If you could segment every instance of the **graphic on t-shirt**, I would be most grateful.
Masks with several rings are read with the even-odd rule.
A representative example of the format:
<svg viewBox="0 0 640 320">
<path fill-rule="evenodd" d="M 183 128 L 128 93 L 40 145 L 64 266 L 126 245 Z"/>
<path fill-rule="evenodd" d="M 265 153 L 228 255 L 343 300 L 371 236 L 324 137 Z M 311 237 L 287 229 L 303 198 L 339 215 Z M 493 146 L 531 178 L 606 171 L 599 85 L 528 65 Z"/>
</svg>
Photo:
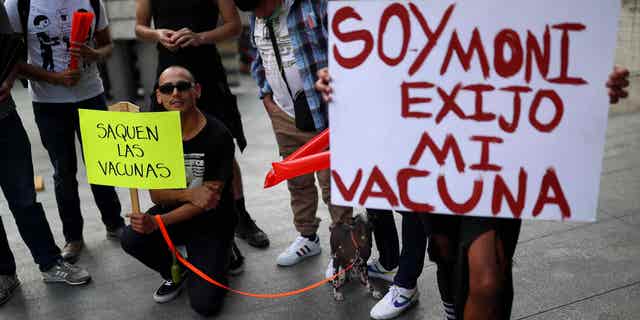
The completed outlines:
<svg viewBox="0 0 640 320">
<path fill-rule="evenodd" d="M 50 19 L 44 15 L 37 15 L 34 19 L 33 23 L 36 31 L 36 36 L 40 44 L 41 55 L 42 59 L 42 68 L 48 71 L 54 71 L 55 67 L 53 57 L 53 46 L 60 45 L 60 41 L 59 37 L 50 37 L 48 31 L 49 27 L 51 23 Z"/>
<path fill-rule="evenodd" d="M 70 12 L 68 8 L 59 8 L 57 12 L 59 19 L 59 26 L 60 30 L 59 34 L 61 34 L 63 38 L 63 42 L 66 47 L 67 52 L 70 47 L 70 35 L 72 27 L 72 18 Z"/>
<path fill-rule="evenodd" d="M 290 35 L 287 22 L 289 10 L 283 10 L 280 14 L 268 19 L 257 18 L 255 22 L 254 35 L 254 41 L 260 55 L 265 72 L 266 79 L 273 91 L 273 97 L 279 107 L 289 115 L 295 116 L 292 95 L 295 97 L 303 92 L 303 82 L 298 69 L 292 39 Z M 267 24 L 272 25 L 284 70 L 289 86 L 284 82 L 277 60 Z"/>
<path fill-rule="evenodd" d="M 205 153 L 190 153 L 188 154 L 184 154 L 186 175 L 187 187 L 189 189 L 201 186 L 203 185 L 205 169 Z"/>
</svg>

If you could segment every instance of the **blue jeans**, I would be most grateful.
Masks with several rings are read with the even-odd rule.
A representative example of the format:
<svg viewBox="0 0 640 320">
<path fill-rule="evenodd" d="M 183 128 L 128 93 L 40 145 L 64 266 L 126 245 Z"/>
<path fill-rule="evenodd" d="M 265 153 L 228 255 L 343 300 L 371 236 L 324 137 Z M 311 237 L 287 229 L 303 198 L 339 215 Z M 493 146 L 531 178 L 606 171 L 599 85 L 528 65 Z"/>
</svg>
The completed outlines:
<svg viewBox="0 0 640 320">
<path fill-rule="evenodd" d="M 36 202 L 36 196 L 33 179 L 33 168 L 30 143 L 17 112 L 13 111 L 5 118 L 0 120 L 0 149 L 5 150 L 5 154 L 0 157 L 0 186 L 15 220 L 20 234 L 30 251 L 35 261 L 39 266 L 41 271 L 45 271 L 51 268 L 60 257 L 60 251 L 57 247 L 41 204 Z M 6 233 L 1 218 L 0 221 L 0 275 L 10 275 L 15 274 L 16 270 L 15 260 L 9 246 Z"/>
<path fill-rule="evenodd" d="M 81 214 L 76 175 L 77 171 L 77 161 L 75 143 L 75 136 L 81 142 L 79 123 L 78 109 L 106 110 L 106 103 L 103 93 L 93 98 L 74 103 L 47 103 L 33 102 L 34 113 L 36 122 L 39 129 L 42 142 L 47 151 L 54 170 L 55 193 L 60 217 L 63 225 L 63 233 L 67 242 L 82 240 L 83 219 Z M 120 203 L 114 188 L 109 186 L 91 185 L 91 190 L 105 226 L 109 229 L 114 229 L 124 225 L 124 219 L 120 216 L 121 210 Z"/>
</svg>

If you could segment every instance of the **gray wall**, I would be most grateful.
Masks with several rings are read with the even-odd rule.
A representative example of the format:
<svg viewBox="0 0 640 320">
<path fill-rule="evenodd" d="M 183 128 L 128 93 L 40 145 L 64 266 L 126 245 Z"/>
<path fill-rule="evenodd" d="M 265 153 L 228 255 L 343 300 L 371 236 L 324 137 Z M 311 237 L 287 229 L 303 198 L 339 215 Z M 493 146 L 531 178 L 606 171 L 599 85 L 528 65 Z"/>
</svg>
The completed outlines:
<svg viewBox="0 0 640 320">
<path fill-rule="evenodd" d="M 635 76 L 640 76 L 640 0 L 622 0 L 623 8 L 620 21 L 618 37 L 618 42 L 616 62 L 629 68 Z"/>
</svg>

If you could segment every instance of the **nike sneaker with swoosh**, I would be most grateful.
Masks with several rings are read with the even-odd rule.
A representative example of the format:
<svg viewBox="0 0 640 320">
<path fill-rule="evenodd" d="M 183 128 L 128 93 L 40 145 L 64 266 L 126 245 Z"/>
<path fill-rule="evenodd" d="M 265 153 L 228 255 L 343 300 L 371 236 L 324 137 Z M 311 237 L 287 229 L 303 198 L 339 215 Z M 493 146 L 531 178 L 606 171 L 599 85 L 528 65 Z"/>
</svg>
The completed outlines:
<svg viewBox="0 0 640 320">
<path fill-rule="evenodd" d="M 419 292 L 417 288 L 411 289 L 406 289 L 395 285 L 391 285 L 386 295 L 371 309 L 370 316 L 371 318 L 376 320 L 391 319 L 396 317 L 419 301 Z"/>
</svg>

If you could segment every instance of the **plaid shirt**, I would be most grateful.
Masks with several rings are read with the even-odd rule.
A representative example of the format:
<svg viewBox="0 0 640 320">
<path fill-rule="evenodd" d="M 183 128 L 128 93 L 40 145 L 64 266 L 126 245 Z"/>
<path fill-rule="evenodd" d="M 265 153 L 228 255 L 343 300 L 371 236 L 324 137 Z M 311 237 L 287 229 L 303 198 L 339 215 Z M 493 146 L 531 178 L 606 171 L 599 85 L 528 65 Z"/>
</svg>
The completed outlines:
<svg viewBox="0 0 640 320">
<path fill-rule="evenodd" d="M 299 70 L 308 104 L 317 130 L 319 131 L 327 128 L 328 124 L 327 114 L 320 95 L 315 89 L 314 85 L 317 79 L 317 70 L 327 67 L 328 47 L 327 14 L 327 0 L 284 0 L 293 2 L 287 20 L 288 27 L 291 38 L 297 65 Z M 258 52 L 252 66 L 252 74 L 260 89 L 260 98 L 272 93 L 272 89 L 266 79 L 265 72 L 260 54 Z M 255 48 L 255 41 L 253 33 L 255 26 L 255 16 L 251 15 L 251 41 Z"/>
</svg>

